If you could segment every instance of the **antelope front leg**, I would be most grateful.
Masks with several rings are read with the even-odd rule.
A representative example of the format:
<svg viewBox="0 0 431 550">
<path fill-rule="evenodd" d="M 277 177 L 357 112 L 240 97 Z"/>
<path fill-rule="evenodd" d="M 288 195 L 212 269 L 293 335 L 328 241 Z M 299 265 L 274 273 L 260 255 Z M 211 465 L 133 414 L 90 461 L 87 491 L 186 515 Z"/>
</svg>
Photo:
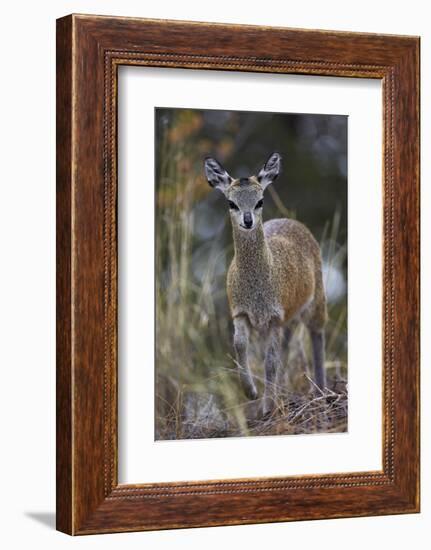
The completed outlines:
<svg viewBox="0 0 431 550">
<path fill-rule="evenodd" d="M 258 395 L 248 364 L 248 348 L 250 331 L 248 321 L 245 316 L 235 317 L 233 321 L 234 325 L 234 345 L 241 383 L 245 393 L 248 398 L 253 400 L 257 399 Z"/>
<path fill-rule="evenodd" d="M 264 416 L 271 414 L 275 407 L 276 389 L 276 383 L 277 373 L 279 370 L 281 362 L 281 348 L 282 334 L 281 327 L 277 324 L 272 324 L 270 327 L 267 340 L 265 359 L 265 388 L 263 400 L 263 409 L 262 411 Z"/>
</svg>

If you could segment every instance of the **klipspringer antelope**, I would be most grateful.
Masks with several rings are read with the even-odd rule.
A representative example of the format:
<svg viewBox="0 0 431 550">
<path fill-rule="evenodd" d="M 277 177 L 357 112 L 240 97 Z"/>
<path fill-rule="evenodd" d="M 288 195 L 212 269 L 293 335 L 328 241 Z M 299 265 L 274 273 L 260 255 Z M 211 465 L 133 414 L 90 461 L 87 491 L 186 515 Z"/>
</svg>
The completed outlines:
<svg viewBox="0 0 431 550">
<path fill-rule="evenodd" d="M 265 344 L 265 386 L 262 405 L 263 414 L 268 415 L 275 409 L 277 379 L 280 374 L 283 336 L 287 347 L 297 321 L 303 322 L 309 330 L 311 338 L 315 384 L 321 388 L 325 388 L 325 346 L 324 329 L 327 318 L 326 299 L 322 276 L 322 262 L 320 248 L 310 231 L 300 222 L 287 218 L 270 220 L 263 223 L 262 215 L 265 189 L 280 175 L 281 159 L 279 153 L 272 153 L 257 175 L 236 179 L 230 176 L 217 160 L 208 156 L 204 163 L 206 177 L 210 185 L 223 193 L 228 202 L 233 233 L 234 255 L 227 276 L 227 294 L 234 327 L 234 347 L 242 385 L 248 399 L 257 399 L 258 394 L 248 362 L 249 339 L 252 331 L 256 331 Z"/>
</svg>

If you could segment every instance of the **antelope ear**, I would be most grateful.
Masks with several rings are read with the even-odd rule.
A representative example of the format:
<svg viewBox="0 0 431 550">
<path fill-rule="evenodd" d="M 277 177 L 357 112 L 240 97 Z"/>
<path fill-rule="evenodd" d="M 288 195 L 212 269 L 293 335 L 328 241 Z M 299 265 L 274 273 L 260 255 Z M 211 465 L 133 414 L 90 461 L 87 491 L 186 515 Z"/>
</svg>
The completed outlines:
<svg viewBox="0 0 431 550">
<path fill-rule="evenodd" d="M 260 171 L 257 177 L 259 182 L 264 189 L 275 180 L 278 176 L 280 172 L 281 168 L 281 157 L 279 153 L 275 152 L 270 155 L 263 167 Z"/>
<path fill-rule="evenodd" d="M 207 179 L 210 186 L 218 189 L 224 193 L 231 183 L 233 179 L 218 161 L 211 157 L 206 157 L 204 163 L 205 174 Z"/>
</svg>

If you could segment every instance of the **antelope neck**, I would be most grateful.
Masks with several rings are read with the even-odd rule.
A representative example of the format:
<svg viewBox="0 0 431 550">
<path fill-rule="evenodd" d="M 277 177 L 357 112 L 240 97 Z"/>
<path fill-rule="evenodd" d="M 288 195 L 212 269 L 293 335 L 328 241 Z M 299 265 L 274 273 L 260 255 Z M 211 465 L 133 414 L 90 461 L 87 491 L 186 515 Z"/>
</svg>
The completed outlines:
<svg viewBox="0 0 431 550">
<path fill-rule="evenodd" d="M 256 272 L 264 273 L 265 269 L 269 269 L 272 256 L 265 238 L 262 222 L 259 222 L 255 228 L 250 230 L 242 230 L 237 226 L 233 226 L 233 235 L 235 254 L 235 260 L 237 267 L 240 271 L 244 270 L 249 274 Z"/>
</svg>

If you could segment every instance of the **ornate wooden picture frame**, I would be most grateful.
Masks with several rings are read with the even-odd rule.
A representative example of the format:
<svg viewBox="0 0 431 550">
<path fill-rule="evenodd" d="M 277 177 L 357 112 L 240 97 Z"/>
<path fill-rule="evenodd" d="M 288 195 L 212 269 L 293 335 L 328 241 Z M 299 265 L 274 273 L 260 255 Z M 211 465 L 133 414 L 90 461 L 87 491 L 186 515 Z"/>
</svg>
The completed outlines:
<svg viewBox="0 0 431 550">
<path fill-rule="evenodd" d="M 405 513 L 419 512 L 419 39 L 415 37 L 106 17 L 71 15 L 57 20 L 57 529 L 69 534 L 82 534 Z M 251 479 L 130 485 L 118 484 L 117 341 L 117 70 L 120 65 L 164 67 L 381 79 L 383 87 L 383 227 L 383 412 L 382 471 Z"/>
</svg>

